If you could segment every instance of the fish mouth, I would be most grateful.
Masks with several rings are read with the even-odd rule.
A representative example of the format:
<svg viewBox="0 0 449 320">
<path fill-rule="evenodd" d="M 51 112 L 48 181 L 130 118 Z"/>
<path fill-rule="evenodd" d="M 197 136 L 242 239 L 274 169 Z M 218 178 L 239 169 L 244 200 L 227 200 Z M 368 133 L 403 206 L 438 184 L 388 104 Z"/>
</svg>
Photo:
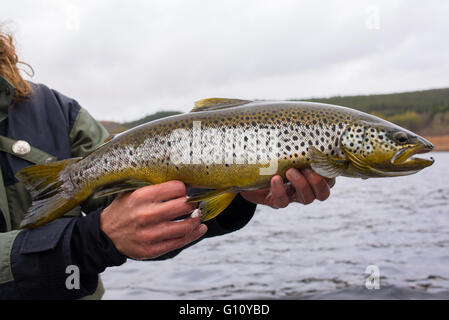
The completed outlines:
<svg viewBox="0 0 449 320">
<path fill-rule="evenodd" d="M 416 154 L 422 154 L 427 153 L 433 150 L 433 144 L 429 143 L 406 147 L 396 152 L 393 156 L 390 161 L 393 165 L 400 167 L 409 167 L 407 168 L 413 167 L 417 169 L 427 167 L 432 165 L 435 161 L 433 157 L 430 157 L 430 159 L 421 158 L 419 157 L 415 157 Z"/>
</svg>

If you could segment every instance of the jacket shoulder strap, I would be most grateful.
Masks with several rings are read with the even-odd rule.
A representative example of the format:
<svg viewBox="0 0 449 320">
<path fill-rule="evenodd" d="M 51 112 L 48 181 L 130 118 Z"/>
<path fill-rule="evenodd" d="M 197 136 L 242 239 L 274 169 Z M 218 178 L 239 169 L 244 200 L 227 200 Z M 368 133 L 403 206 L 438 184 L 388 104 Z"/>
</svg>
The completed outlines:
<svg viewBox="0 0 449 320">
<path fill-rule="evenodd" d="M 15 140 L 5 136 L 0 135 L 0 150 L 11 154 L 17 157 L 28 161 L 34 164 L 42 164 L 52 162 L 58 159 L 56 157 L 51 155 L 35 147 L 29 145 L 29 143 L 22 140 Z"/>
</svg>

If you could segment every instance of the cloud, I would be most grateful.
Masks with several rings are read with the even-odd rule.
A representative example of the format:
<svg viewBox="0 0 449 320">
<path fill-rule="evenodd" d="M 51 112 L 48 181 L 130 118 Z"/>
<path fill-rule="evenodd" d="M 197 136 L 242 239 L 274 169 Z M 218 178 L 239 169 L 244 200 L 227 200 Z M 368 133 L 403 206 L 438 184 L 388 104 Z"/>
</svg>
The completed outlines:
<svg viewBox="0 0 449 320">
<path fill-rule="evenodd" d="M 389 92 L 447 86 L 449 44 L 445 39 L 449 31 L 449 27 L 446 21 L 449 10 L 448 1 L 434 0 L 423 5 L 417 1 L 278 1 L 130 1 L 125 4 L 121 1 L 33 1 L 18 0 L 3 4 L 1 20 L 12 20 L 21 56 L 36 69 L 35 81 L 42 82 L 76 99 L 97 118 L 107 120 L 131 120 L 161 109 L 188 111 L 194 100 L 214 96 L 265 99 L 303 98 L 341 94 L 361 94 Z"/>
</svg>

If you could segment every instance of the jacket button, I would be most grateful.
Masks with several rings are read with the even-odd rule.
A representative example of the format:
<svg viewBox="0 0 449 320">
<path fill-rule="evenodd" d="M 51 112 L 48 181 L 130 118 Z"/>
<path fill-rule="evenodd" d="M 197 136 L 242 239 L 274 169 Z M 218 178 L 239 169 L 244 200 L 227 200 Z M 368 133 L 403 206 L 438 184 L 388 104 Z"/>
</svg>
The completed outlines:
<svg viewBox="0 0 449 320">
<path fill-rule="evenodd" d="M 23 140 L 17 140 L 12 146 L 12 150 L 14 154 L 20 155 L 24 155 L 28 154 L 31 150 L 31 147 L 29 143 Z"/>
</svg>

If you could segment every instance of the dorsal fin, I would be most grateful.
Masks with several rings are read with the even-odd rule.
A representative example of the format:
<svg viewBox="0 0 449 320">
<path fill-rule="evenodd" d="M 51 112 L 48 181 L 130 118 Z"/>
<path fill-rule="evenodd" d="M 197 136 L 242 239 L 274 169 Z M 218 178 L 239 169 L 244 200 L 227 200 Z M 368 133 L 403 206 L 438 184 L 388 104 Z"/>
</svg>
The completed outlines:
<svg viewBox="0 0 449 320">
<path fill-rule="evenodd" d="M 103 143 L 106 143 L 112 140 L 112 139 L 117 135 L 113 134 L 109 136 L 105 139 L 104 139 Z"/>
<path fill-rule="evenodd" d="M 251 102 L 253 101 L 247 100 L 236 99 L 222 98 L 210 98 L 206 99 L 203 99 L 196 102 L 194 108 L 190 111 L 193 112 L 206 111 L 222 109 L 243 105 Z"/>
</svg>

